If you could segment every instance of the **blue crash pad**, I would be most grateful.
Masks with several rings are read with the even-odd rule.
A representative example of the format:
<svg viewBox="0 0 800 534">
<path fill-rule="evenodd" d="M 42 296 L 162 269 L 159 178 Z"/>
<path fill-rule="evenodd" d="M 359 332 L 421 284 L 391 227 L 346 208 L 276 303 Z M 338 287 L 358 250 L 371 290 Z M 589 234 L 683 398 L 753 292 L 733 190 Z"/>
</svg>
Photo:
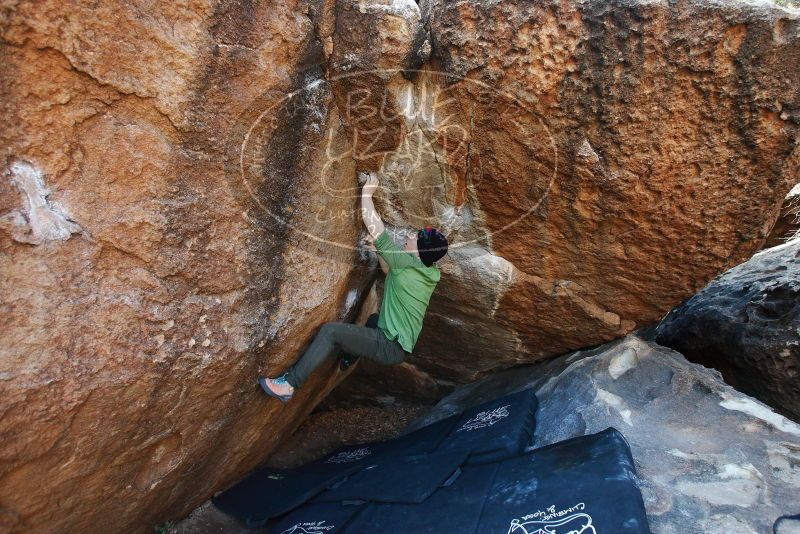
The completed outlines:
<svg viewBox="0 0 800 534">
<path fill-rule="evenodd" d="M 305 472 L 328 473 L 334 472 L 339 473 L 349 468 L 356 467 L 360 469 L 370 464 L 380 457 L 390 442 L 374 442 L 351 446 L 341 448 L 315 461 L 298 468 L 297 471 Z"/>
<path fill-rule="evenodd" d="M 437 450 L 470 451 L 469 464 L 476 464 L 492 462 L 523 453 L 533 437 L 535 422 L 535 415 L 538 404 L 533 388 L 522 391 L 485 403 L 464 412 L 450 433 Z"/>
<path fill-rule="evenodd" d="M 641 495 L 635 483 L 633 462 L 627 445 L 617 430 L 609 429 L 598 434 L 576 438 L 498 462 L 463 467 L 460 476 L 451 484 L 440 488 L 421 504 L 368 504 L 344 529 L 344 534 L 360 534 L 366 532 L 403 532 L 429 534 L 649 534 L 649 529 Z"/>
<path fill-rule="evenodd" d="M 303 466 L 298 470 L 314 472 L 322 472 L 341 471 L 342 466 L 353 465 L 371 465 L 385 456 L 392 457 L 417 455 L 434 451 L 447 436 L 458 421 L 459 416 L 455 416 L 437 422 L 400 437 L 391 440 L 344 447 L 313 462 Z"/>
<path fill-rule="evenodd" d="M 306 505 L 286 515 L 271 525 L 270 532 L 274 534 L 337 534 L 344 533 L 352 520 L 364 509 L 366 505 L 354 506 L 344 506 L 338 503 L 320 503 Z"/>
<path fill-rule="evenodd" d="M 346 532 L 352 534 L 371 532 L 382 533 L 397 532 L 419 534 L 470 534 L 476 531 L 485 500 L 497 469 L 496 463 L 465 467 L 452 484 L 440 488 L 424 502 L 419 504 L 370 504 L 352 522 Z"/>
<path fill-rule="evenodd" d="M 347 500 L 370 500 L 374 502 L 421 502 L 433 493 L 441 482 L 450 476 L 460 465 L 484 463 L 523 453 L 533 431 L 536 400 L 533 390 L 526 390 L 476 407 L 393 440 L 346 447 L 302 467 L 289 471 L 266 469 L 254 473 L 232 488 L 214 498 L 213 502 L 220 510 L 241 520 L 250 526 L 262 526 L 271 519 L 287 513 L 316 498 L 314 502 L 329 502 Z M 367 473 L 361 471 L 371 466 Z"/>
<path fill-rule="evenodd" d="M 563 441 L 499 463 L 494 482 L 486 498 L 477 531 L 482 534 L 555 534 L 570 533 L 593 534 L 603 533 L 626 534 L 650 534 L 641 494 L 635 482 L 635 469 L 628 445 L 620 433 L 612 428 L 599 433 Z"/>
<path fill-rule="evenodd" d="M 426 453 L 435 451 L 439 448 L 442 442 L 446 439 L 460 419 L 460 415 L 455 415 L 428 425 L 417 430 L 394 439 L 387 443 L 386 453 L 390 453 L 395 456 L 400 455 L 413 455 Z"/>
<path fill-rule="evenodd" d="M 309 501 L 313 497 L 361 468 L 360 466 L 344 466 L 335 471 L 320 473 L 271 469 L 267 468 L 256 471 L 233 487 L 213 498 L 212 502 L 220 510 L 245 522 L 248 526 L 257 527 L 265 525 L 270 519 L 286 513 Z"/>
<path fill-rule="evenodd" d="M 334 488 L 321 492 L 313 502 L 343 502 L 352 501 L 402 503 L 417 503 L 422 502 L 435 492 L 437 488 L 455 473 L 467 458 L 468 451 L 456 452 L 447 451 L 419 455 L 393 457 L 385 454 L 373 464 L 352 475 Z"/>
</svg>

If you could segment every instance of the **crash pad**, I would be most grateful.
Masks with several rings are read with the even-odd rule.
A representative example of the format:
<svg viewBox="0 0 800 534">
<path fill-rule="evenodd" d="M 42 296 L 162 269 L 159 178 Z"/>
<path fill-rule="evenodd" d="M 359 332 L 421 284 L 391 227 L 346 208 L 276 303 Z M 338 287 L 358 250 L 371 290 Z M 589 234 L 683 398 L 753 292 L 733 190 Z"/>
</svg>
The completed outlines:
<svg viewBox="0 0 800 534">
<path fill-rule="evenodd" d="M 482 509 L 497 468 L 497 464 L 485 464 L 464 467 L 457 478 L 449 485 L 438 488 L 436 492 L 421 504 L 369 504 L 348 526 L 347 533 L 384 532 L 398 532 L 420 534 L 470 534 L 476 532 Z"/>
<path fill-rule="evenodd" d="M 468 464 L 486 463 L 521 454 L 531 442 L 535 425 L 535 414 L 538 404 L 533 388 L 522 391 L 493 400 L 463 412 L 448 436 L 444 439 L 438 450 L 466 451 L 470 453 Z"/>
<path fill-rule="evenodd" d="M 625 439 L 613 428 L 597 434 L 572 439 L 497 462 L 462 467 L 460 476 L 449 485 L 441 486 L 424 502 L 417 504 L 370 504 L 348 523 L 345 534 L 356 534 L 366 532 L 409 532 L 424 534 L 600 534 L 612 532 L 616 534 L 646 534 L 649 530 L 641 495 L 635 481 L 634 465 Z"/>
<path fill-rule="evenodd" d="M 650 532 L 641 495 L 635 481 L 635 470 L 629 447 L 620 433 L 612 427 L 599 433 L 563 441 L 499 463 L 495 478 L 486 498 L 477 531 L 483 534 L 540 534 L 583 533 L 645 534 Z"/>
<path fill-rule="evenodd" d="M 357 465 L 346 465 L 327 472 L 316 472 L 292 470 L 281 470 L 266 468 L 256 471 L 231 488 L 212 498 L 213 504 L 223 512 L 239 519 L 249 526 L 258 527 L 265 525 L 270 519 L 286 513 L 305 503 L 327 488 L 344 479 L 350 474 L 362 468 Z"/>
<path fill-rule="evenodd" d="M 351 465 L 364 465 L 373 463 L 385 456 L 395 457 L 416 455 L 435 451 L 440 444 L 448 435 L 459 420 L 459 416 L 455 416 L 437 422 L 400 437 L 390 440 L 351 446 L 341 448 L 298 469 L 317 472 L 329 472 L 339 470 L 340 466 Z"/>
<path fill-rule="evenodd" d="M 428 425 L 417 430 L 394 439 L 386 443 L 386 448 L 381 451 L 383 453 L 389 453 L 395 456 L 402 455 L 410 455 L 421 454 L 437 450 L 441 444 L 451 433 L 460 419 L 460 415 L 456 415 L 436 422 Z"/>
<path fill-rule="evenodd" d="M 338 503 L 320 503 L 306 505 L 280 518 L 270 526 L 269 532 L 276 534 L 343 534 L 354 517 L 358 516 L 365 506 L 345 505 Z"/>
<path fill-rule="evenodd" d="M 335 487 L 322 492 L 315 498 L 313 502 L 345 502 L 360 501 L 394 503 L 415 503 L 422 502 L 435 492 L 440 486 L 458 470 L 468 456 L 468 451 L 446 451 L 410 456 L 397 456 L 385 455 L 370 465 L 349 477 Z"/>
<path fill-rule="evenodd" d="M 296 470 L 306 472 L 331 473 L 341 472 L 352 467 L 357 467 L 361 468 L 375 461 L 391 443 L 387 441 L 383 441 L 343 447 L 315 461 L 305 465 Z"/>
<path fill-rule="evenodd" d="M 254 473 L 232 488 L 214 498 L 214 506 L 252 526 L 261 526 L 271 519 L 287 513 L 314 499 L 315 503 L 354 500 L 403 503 L 422 502 L 435 492 L 437 487 L 462 465 L 485 463 L 522 453 L 530 441 L 533 430 L 536 398 L 532 390 L 526 390 L 481 405 L 392 440 L 345 447 L 301 467 L 288 471 L 265 469 Z"/>
</svg>

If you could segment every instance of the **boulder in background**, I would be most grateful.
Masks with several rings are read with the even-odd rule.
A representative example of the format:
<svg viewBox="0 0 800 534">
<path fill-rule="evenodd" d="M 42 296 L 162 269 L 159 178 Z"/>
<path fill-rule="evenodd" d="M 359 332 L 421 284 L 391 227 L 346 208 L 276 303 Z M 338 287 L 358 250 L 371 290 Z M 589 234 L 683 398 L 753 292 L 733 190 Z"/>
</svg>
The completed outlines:
<svg viewBox="0 0 800 534">
<path fill-rule="evenodd" d="M 671 347 L 695 361 L 720 370 L 726 381 L 738 389 L 761 400 L 787 416 L 800 422 L 800 239 L 795 239 L 782 245 L 762 251 L 749 260 L 718 277 L 702 290 L 669 313 L 658 326 L 655 338 L 660 344 Z"/>
</svg>

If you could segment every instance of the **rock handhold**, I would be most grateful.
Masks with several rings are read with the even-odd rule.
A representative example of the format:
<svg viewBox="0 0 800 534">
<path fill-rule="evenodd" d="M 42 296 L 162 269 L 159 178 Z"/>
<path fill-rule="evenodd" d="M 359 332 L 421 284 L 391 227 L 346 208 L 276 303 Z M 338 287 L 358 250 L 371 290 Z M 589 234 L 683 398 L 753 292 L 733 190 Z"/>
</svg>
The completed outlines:
<svg viewBox="0 0 800 534">
<path fill-rule="evenodd" d="M 678 350 L 694 361 L 719 369 L 728 383 L 768 404 L 796 420 L 800 420 L 800 238 L 761 252 L 748 261 L 723 274 L 667 315 L 657 328 L 657 341 Z"/>
</svg>

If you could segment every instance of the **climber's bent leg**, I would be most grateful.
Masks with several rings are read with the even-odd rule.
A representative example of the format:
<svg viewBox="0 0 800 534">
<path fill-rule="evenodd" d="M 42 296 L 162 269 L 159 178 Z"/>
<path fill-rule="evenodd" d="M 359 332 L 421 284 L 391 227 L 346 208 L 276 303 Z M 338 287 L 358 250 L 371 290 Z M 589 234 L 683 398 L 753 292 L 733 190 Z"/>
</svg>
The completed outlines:
<svg viewBox="0 0 800 534">
<path fill-rule="evenodd" d="M 355 357 L 362 357 L 383 365 L 390 365 L 402 363 L 407 355 L 396 341 L 389 341 L 381 330 L 366 327 L 353 324 L 332 322 L 323 325 L 308 348 L 301 357 L 287 373 L 287 382 L 295 388 L 301 387 L 308 377 L 324 360 L 340 350 Z"/>
</svg>

